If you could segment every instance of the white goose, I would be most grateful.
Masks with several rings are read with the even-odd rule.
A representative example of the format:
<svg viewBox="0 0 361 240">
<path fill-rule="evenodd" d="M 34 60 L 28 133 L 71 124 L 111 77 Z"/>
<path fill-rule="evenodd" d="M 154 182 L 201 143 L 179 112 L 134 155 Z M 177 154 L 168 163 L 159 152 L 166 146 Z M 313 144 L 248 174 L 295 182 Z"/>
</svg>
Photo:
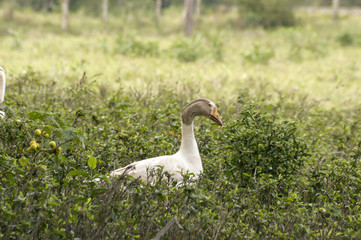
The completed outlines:
<svg viewBox="0 0 361 240">
<path fill-rule="evenodd" d="M 1 66 L 0 69 L 0 104 L 4 101 L 5 93 L 5 81 L 6 83 L 5 72 L 4 70 Z M 0 112 L 0 118 L 3 118 L 5 116 L 5 112 L 1 111 Z"/>
<path fill-rule="evenodd" d="M 181 113 L 182 125 L 182 139 L 180 148 L 178 152 L 172 155 L 161 156 L 147 159 L 133 163 L 122 168 L 117 169 L 111 172 L 111 176 L 124 175 L 130 175 L 136 178 L 140 178 L 146 181 L 147 180 L 148 170 L 162 165 L 164 173 L 166 171 L 171 174 L 174 181 L 179 182 L 183 181 L 182 173 L 194 173 L 197 177 L 203 170 L 203 168 L 201 159 L 193 130 L 193 121 L 196 116 L 204 116 L 209 118 L 220 125 L 223 124 L 218 114 L 216 105 L 208 99 L 201 98 L 193 101 L 187 105 Z"/>
</svg>

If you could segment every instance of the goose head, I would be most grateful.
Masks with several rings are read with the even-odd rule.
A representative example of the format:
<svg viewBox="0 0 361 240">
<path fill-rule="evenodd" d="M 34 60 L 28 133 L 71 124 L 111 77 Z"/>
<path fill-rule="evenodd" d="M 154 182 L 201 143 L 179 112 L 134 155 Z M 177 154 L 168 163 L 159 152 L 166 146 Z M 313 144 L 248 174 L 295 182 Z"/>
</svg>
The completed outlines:
<svg viewBox="0 0 361 240">
<path fill-rule="evenodd" d="M 200 98 L 193 101 L 186 106 L 182 112 L 182 122 L 187 125 L 188 125 L 192 124 L 194 117 L 199 116 L 203 116 L 209 118 L 213 121 L 220 125 L 224 125 L 223 124 L 218 114 L 217 110 L 217 106 L 211 101 L 207 99 L 203 98 Z"/>
<path fill-rule="evenodd" d="M 4 100 L 5 92 L 5 72 L 3 68 L 1 66 L 0 68 L 0 102 L 1 104 Z"/>
</svg>

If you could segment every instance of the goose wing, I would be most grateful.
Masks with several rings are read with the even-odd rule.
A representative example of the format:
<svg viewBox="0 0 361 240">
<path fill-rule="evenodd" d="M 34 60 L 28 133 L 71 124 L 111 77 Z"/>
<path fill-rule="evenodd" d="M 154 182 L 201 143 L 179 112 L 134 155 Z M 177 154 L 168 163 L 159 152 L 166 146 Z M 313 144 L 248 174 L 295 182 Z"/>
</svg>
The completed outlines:
<svg viewBox="0 0 361 240">
<path fill-rule="evenodd" d="M 181 181 L 182 177 L 181 172 L 185 172 L 190 170 L 186 164 L 176 155 L 168 155 L 164 156 L 147 159 L 133 163 L 121 168 L 115 170 L 110 173 L 111 176 L 123 175 L 130 175 L 136 178 L 140 178 L 146 181 L 149 174 L 149 170 L 154 169 L 158 167 L 163 167 L 163 172 L 167 172 L 170 173 L 175 181 Z"/>
</svg>

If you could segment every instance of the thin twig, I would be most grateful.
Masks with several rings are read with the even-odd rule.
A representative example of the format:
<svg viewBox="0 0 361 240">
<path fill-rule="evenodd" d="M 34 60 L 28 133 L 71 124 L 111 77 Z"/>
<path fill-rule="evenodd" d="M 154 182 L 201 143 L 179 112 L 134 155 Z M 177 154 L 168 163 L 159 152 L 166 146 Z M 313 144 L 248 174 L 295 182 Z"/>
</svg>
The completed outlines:
<svg viewBox="0 0 361 240">
<path fill-rule="evenodd" d="M 175 217 L 171 219 L 157 234 L 154 238 L 154 240 L 158 240 L 167 233 L 170 228 L 177 222 L 177 217 Z"/>
</svg>

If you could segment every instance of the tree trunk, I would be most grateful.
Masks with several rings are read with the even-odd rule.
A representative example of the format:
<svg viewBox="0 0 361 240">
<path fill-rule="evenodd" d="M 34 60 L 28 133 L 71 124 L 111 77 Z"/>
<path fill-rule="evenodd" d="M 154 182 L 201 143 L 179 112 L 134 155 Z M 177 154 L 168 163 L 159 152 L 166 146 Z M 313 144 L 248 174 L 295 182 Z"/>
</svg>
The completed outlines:
<svg viewBox="0 0 361 240">
<path fill-rule="evenodd" d="M 157 22 L 160 18 L 162 9 L 162 0 L 156 0 L 155 3 L 155 10 Z"/>
<path fill-rule="evenodd" d="M 103 20 L 104 22 L 108 22 L 108 15 L 109 1 L 107 0 L 103 0 L 102 9 L 103 16 Z"/>
<path fill-rule="evenodd" d="M 333 15 L 333 19 L 336 20 L 338 19 L 339 11 L 339 0 L 332 0 Z"/>
<path fill-rule="evenodd" d="M 14 12 L 15 4 L 16 4 L 15 0 L 9 0 L 8 3 L 9 1 L 8 9 L 5 14 L 5 19 L 10 20 L 12 20 L 14 17 Z"/>
<path fill-rule="evenodd" d="M 62 29 L 66 30 L 68 27 L 68 23 L 69 7 L 69 0 L 62 0 L 62 16 L 61 25 Z"/>
<path fill-rule="evenodd" d="M 185 26 L 184 31 L 186 36 L 190 36 L 192 34 L 193 22 L 194 4 L 194 0 L 185 0 Z"/>
<path fill-rule="evenodd" d="M 54 0 L 46 0 L 48 1 L 43 1 L 42 8 L 42 10 L 46 11 L 47 12 L 48 12 L 52 9 L 54 4 Z"/>
<path fill-rule="evenodd" d="M 198 17 L 199 17 L 201 12 L 201 8 L 202 0 L 196 0 L 195 12 L 195 16 Z"/>
</svg>

